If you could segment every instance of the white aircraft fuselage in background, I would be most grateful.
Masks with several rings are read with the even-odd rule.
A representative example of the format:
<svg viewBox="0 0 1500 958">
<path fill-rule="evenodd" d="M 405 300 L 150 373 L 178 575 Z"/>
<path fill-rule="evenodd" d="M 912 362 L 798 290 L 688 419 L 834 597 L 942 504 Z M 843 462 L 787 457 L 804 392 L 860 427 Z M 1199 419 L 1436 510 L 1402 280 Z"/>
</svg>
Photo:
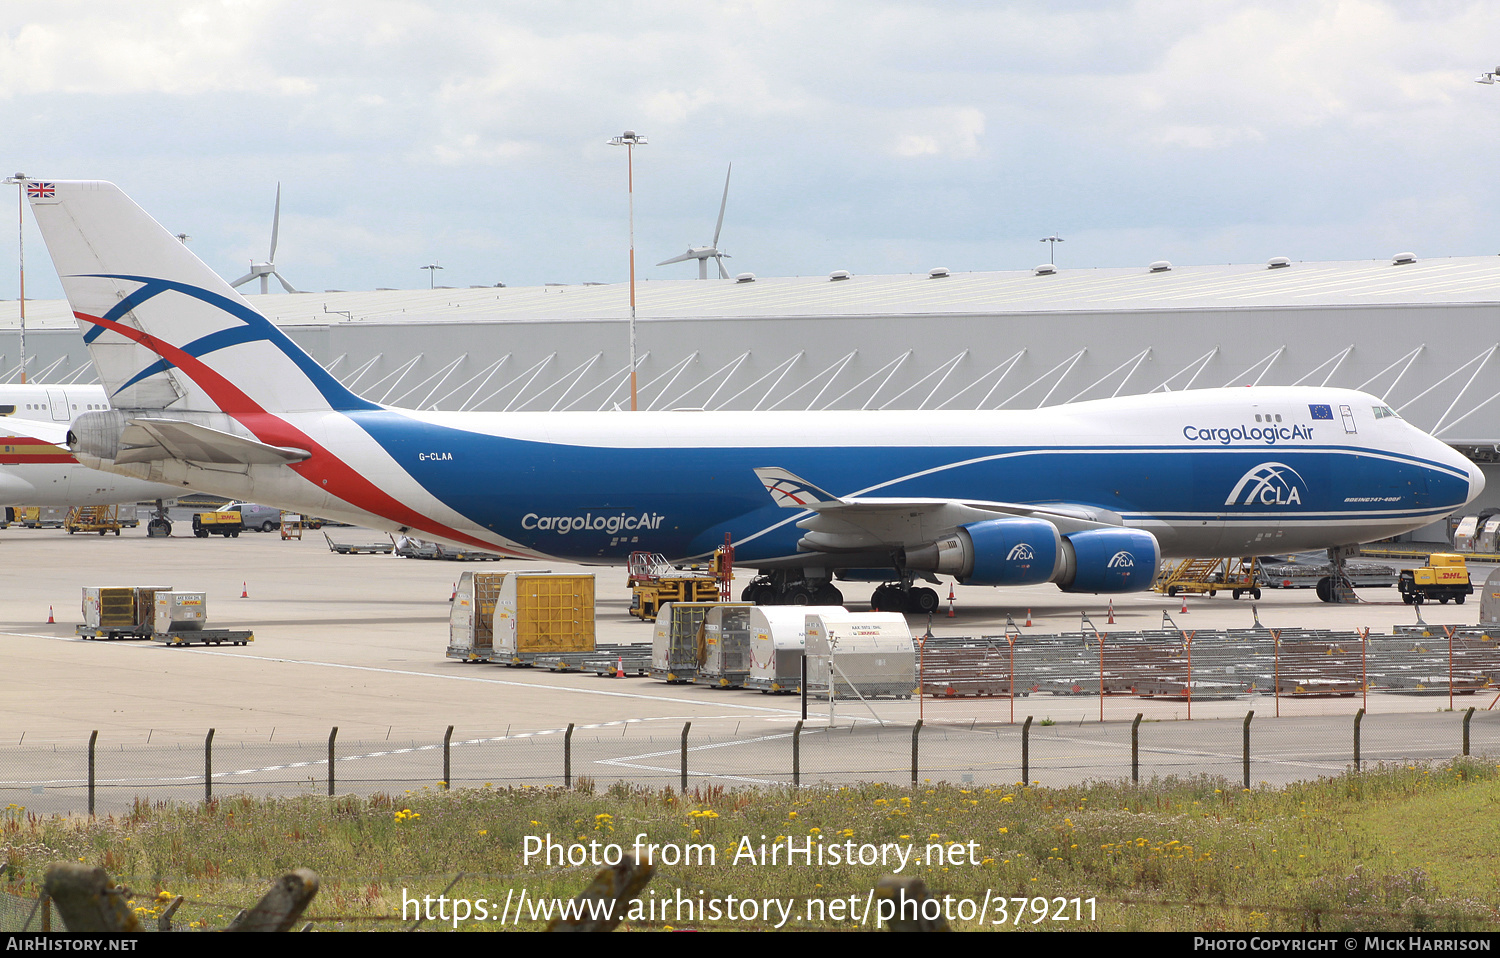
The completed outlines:
<svg viewBox="0 0 1500 958">
<path fill-rule="evenodd" d="M 1069 591 L 1108 592 L 1147 589 L 1162 555 L 1208 557 L 1335 547 L 1396 535 L 1442 518 L 1470 501 L 1484 485 L 1478 468 L 1368 395 L 1334 387 L 1268 387 L 1161 393 L 1022 411 L 758 413 L 429 413 L 386 408 L 351 394 L 110 183 L 56 182 L 29 189 L 35 214 L 115 410 L 87 413 L 74 424 L 72 446 L 82 462 L 135 477 L 501 552 L 617 564 L 638 549 L 679 559 L 700 558 L 731 537 L 738 564 L 825 579 L 834 570 L 894 570 L 895 575 L 948 574 L 964 582 L 995 585 L 1052 582 Z"/>
<path fill-rule="evenodd" d="M 110 408 L 102 385 L 0 384 L 0 506 L 76 506 L 113 504 L 177 496 L 180 491 L 163 485 L 92 469 L 78 463 L 66 444 L 66 429 L 77 415 Z"/>
</svg>

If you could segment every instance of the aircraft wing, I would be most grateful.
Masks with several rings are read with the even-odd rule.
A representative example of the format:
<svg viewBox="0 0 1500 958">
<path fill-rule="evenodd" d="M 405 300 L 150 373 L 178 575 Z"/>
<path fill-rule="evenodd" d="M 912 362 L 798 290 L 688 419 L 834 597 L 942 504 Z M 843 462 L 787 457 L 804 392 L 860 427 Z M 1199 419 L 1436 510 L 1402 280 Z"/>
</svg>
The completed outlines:
<svg viewBox="0 0 1500 958">
<path fill-rule="evenodd" d="M 132 418 L 121 433 L 119 463 L 147 462 L 163 459 L 179 459 L 191 462 L 225 464 L 288 464 L 302 461 L 310 457 L 309 451 L 288 447 L 279 447 L 193 423 L 177 420 L 150 418 Z"/>
<path fill-rule="evenodd" d="M 66 437 L 69 427 L 68 423 L 53 423 L 6 416 L 0 418 L 0 437 L 20 437 L 32 439 L 58 446 L 61 452 L 68 454 Z"/>
<path fill-rule="evenodd" d="M 1121 515 L 1096 507 L 1063 503 L 1028 504 L 981 500 L 836 497 L 784 468 L 768 467 L 753 470 L 775 502 L 782 507 L 810 511 L 813 515 L 796 523 L 807 532 L 798 543 L 804 548 L 824 552 L 851 552 L 922 545 L 948 535 L 966 524 L 1010 517 L 1036 518 L 1052 523 L 1062 535 L 1093 529 L 1123 527 Z"/>
</svg>

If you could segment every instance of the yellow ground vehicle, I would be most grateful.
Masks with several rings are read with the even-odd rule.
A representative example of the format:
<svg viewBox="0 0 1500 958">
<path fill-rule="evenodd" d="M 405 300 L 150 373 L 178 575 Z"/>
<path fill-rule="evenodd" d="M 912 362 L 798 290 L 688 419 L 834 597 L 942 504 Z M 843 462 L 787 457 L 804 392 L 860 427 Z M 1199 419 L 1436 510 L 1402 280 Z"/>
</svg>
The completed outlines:
<svg viewBox="0 0 1500 958">
<path fill-rule="evenodd" d="M 122 526 L 118 513 L 118 507 L 113 505 L 96 505 L 94 506 L 77 506 L 70 509 L 64 521 L 64 527 L 69 534 L 80 532 L 96 532 L 102 536 L 111 531 L 118 536 Z"/>
<path fill-rule="evenodd" d="M 1416 569 L 1403 570 L 1400 574 L 1397 585 L 1404 603 L 1411 605 L 1417 605 L 1434 598 L 1444 605 L 1451 599 L 1457 604 L 1463 604 L 1467 596 L 1473 593 L 1473 588 L 1463 555 L 1448 553 L 1435 553 L 1430 556 L 1427 565 Z"/>
<path fill-rule="evenodd" d="M 1254 599 L 1260 598 L 1257 560 L 1235 558 L 1209 559 L 1188 559 L 1159 574 L 1153 585 L 1154 591 L 1173 596 L 1183 593 L 1215 595 L 1219 590 L 1230 591 L 1234 599 L 1239 599 L 1242 594 L 1248 594 Z"/>
<path fill-rule="evenodd" d="M 667 602 L 688 603 L 715 602 L 719 600 L 719 582 L 714 576 L 679 570 L 672 566 L 661 553 L 633 552 L 628 561 L 628 584 L 632 591 L 631 614 L 647 621 L 655 621 L 660 607 Z"/>
<path fill-rule="evenodd" d="M 227 537 L 237 537 L 244 528 L 242 514 L 237 511 L 196 512 L 193 517 L 192 526 L 195 536 L 205 538 L 212 534 L 217 534 Z"/>
</svg>

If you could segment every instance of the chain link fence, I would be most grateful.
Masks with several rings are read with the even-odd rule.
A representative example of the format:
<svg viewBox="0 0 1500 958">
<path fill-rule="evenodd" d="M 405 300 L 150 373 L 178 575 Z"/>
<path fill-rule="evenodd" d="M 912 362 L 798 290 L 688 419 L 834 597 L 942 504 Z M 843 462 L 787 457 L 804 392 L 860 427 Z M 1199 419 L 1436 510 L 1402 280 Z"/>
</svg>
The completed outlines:
<svg viewBox="0 0 1500 958">
<path fill-rule="evenodd" d="M 1144 719 L 1054 721 L 1031 715 L 1012 725 L 939 725 L 863 722 L 834 726 L 793 720 L 761 720 L 724 731 L 674 719 L 636 720 L 489 734 L 466 734 L 451 728 L 442 736 L 401 742 L 340 740 L 336 729 L 316 741 L 228 742 L 206 733 L 199 742 L 158 745 L 111 743 L 97 734 L 74 744 L 0 746 L 0 794 L 6 804 L 45 814 L 120 813 L 139 801 L 191 802 L 233 794 L 264 796 L 394 793 L 425 788 L 496 786 L 567 787 L 586 778 L 601 786 L 618 781 L 654 788 L 715 783 L 733 787 L 842 784 L 857 782 L 1065 785 L 1082 781 L 1214 776 L 1249 788 L 1328 776 L 1373 763 L 1440 762 L 1461 755 L 1500 757 L 1500 712 L 1468 710 L 1275 718 L 1255 711 L 1188 722 Z"/>
</svg>

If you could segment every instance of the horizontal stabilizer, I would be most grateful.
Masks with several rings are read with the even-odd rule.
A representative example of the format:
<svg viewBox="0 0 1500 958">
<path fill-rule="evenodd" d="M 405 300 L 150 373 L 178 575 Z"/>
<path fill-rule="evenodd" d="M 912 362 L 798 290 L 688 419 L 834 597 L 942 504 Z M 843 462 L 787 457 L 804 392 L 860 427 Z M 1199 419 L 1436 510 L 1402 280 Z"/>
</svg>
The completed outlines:
<svg viewBox="0 0 1500 958">
<path fill-rule="evenodd" d="M 121 463 L 144 462 L 165 459 L 177 459 L 191 462 L 225 464 L 289 464 L 309 459 L 310 453 L 306 450 L 268 445 L 251 439 L 185 421 L 164 419 L 132 418 L 120 436 L 121 450 L 116 461 Z"/>
</svg>

